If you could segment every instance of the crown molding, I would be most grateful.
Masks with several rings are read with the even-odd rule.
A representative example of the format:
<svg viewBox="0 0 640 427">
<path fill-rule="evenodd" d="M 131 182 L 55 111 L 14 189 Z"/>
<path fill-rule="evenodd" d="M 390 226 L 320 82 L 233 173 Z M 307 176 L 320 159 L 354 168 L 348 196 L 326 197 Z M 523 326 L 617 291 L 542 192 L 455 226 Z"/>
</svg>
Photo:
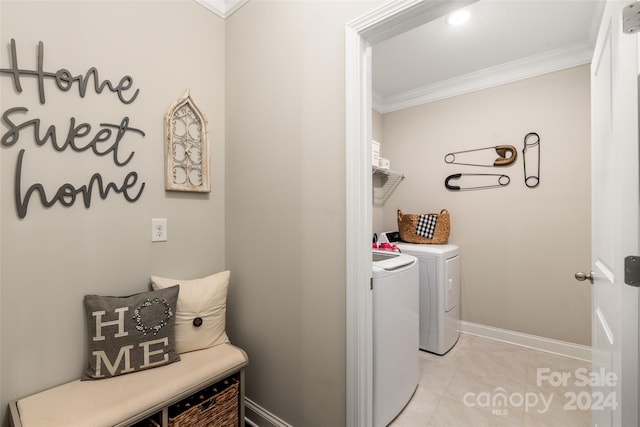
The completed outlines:
<svg viewBox="0 0 640 427">
<path fill-rule="evenodd" d="M 380 113 L 383 114 L 428 103 L 443 99 L 537 76 L 584 64 L 590 63 L 594 47 L 589 43 L 578 43 L 558 49 L 482 70 L 387 97 L 383 97 L 378 94 L 373 94 L 373 108 Z"/>
<path fill-rule="evenodd" d="M 224 19 L 228 17 L 245 4 L 249 0 L 194 0 L 197 2 L 218 15 Z"/>
</svg>

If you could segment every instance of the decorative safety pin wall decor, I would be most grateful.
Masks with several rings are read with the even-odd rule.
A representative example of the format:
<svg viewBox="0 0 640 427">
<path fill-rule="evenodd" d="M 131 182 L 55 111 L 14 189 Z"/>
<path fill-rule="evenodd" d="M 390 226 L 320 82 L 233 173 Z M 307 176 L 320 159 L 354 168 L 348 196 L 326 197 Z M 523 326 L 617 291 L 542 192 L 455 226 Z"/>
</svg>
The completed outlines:
<svg viewBox="0 0 640 427">
<path fill-rule="evenodd" d="M 540 138 L 538 134 L 534 132 L 529 132 L 524 138 L 524 147 L 522 151 L 523 155 L 524 175 L 525 185 L 530 188 L 533 188 L 539 185 L 540 181 Z M 527 163 L 527 158 L 529 158 L 529 169 L 532 169 L 532 164 L 537 164 L 537 169 L 534 176 L 534 171 L 528 172 Z M 531 139 L 535 139 L 531 143 Z"/>
<path fill-rule="evenodd" d="M 444 159 L 446 163 L 451 164 L 466 165 L 473 166 L 494 167 L 505 166 L 509 165 L 515 161 L 517 157 L 517 151 L 515 147 L 510 145 L 500 145 L 493 147 L 488 147 L 455 152 L 446 154 Z M 461 154 L 486 150 L 493 150 L 498 154 L 498 158 L 491 164 L 470 163 L 456 162 L 456 154 Z"/>
<path fill-rule="evenodd" d="M 449 190 L 455 191 L 476 190 L 503 187 L 509 184 L 510 180 L 509 176 L 502 174 L 485 174 L 463 173 L 459 173 L 450 175 L 446 178 L 444 183 L 445 187 Z M 493 184 L 484 185 L 468 187 L 464 187 L 452 185 L 449 183 L 451 180 L 458 179 L 462 178 L 464 176 L 473 176 L 494 177 L 498 177 L 497 181 L 493 180 Z"/>
</svg>

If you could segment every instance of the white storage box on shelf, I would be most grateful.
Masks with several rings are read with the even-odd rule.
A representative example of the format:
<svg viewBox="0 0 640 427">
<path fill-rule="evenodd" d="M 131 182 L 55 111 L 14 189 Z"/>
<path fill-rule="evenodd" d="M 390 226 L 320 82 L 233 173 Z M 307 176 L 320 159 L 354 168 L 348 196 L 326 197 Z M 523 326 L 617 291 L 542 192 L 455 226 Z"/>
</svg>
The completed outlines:
<svg viewBox="0 0 640 427">
<path fill-rule="evenodd" d="M 372 166 L 377 167 L 379 166 L 380 152 L 380 143 L 375 141 L 372 141 Z"/>
</svg>

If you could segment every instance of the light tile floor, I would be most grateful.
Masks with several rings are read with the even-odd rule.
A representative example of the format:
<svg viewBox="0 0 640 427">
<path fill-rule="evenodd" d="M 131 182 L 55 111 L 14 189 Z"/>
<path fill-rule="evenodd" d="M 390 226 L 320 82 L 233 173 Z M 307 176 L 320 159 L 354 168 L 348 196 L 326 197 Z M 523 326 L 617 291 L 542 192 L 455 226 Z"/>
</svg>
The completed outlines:
<svg viewBox="0 0 640 427">
<path fill-rule="evenodd" d="M 579 387 L 591 370 L 591 363 L 461 333 L 459 341 L 451 351 L 443 357 L 420 351 L 421 378 L 416 392 L 401 414 L 392 422 L 391 427 L 474 427 L 489 426 L 526 427 L 549 426 L 575 427 L 590 426 L 591 420 L 590 410 L 579 410 L 578 398 L 591 398 L 591 389 L 588 385 Z"/>
</svg>

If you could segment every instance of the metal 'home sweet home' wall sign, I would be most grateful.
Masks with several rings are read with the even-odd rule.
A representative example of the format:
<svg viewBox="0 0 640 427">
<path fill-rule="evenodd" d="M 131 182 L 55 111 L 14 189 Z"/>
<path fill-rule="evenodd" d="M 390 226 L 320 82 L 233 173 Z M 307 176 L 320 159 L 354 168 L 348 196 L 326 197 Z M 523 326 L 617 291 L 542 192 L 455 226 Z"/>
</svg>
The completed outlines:
<svg viewBox="0 0 640 427">
<path fill-rule="evenodd" d="M 25 218 L 32 197 L 37 196 L 46 209 L 58 204 L 68 207 L 80 199 L 86 208 L 90 207 L 94 191 L 103 201 L 111 194 L 121 194 L 125 200 L 132 203 L 137 201 L 141 196 L 145 187 L 145 182 L 139 182 L 137 171 L 129 171 L 120 183 L 112 182 L 105 183 L 101 174 L 97 172 L 92 175 L 86 184 L 78 186 L 70 183 L 63 184 L 56 190 L 47 188 L 41 183 L 35 183 L 29 186 L 23 175 L 23 165 L 26 160 L 28 138 L 38 146 L 50 144 L 57 153 L 72 152 L 78 153 L 89 151 L 99 157 L 109 156 L 117 167 L 123 167 L 130 164 L 136 152 L 122 147 L 125 138 L 145 137 L 145 132 L 130 125 L 130 119 L 126 116 L 118 123 L 101 123 L 97 126 L 89 123 L 77 123 L 75 117 L 70 118 L 66 134 L 57 130 L 55 125 L 45 126 L 39 118 L 29 118 L 29 108 L 17 106 L 7 109 L 2 115 L 2 121 L 8 130 L 2 135 L 1 143 L 3 147 L 12 147 L 23 141 L 17 156 L 14 177 L 14 196 L 18 218 Z M 88 89 L 99 95 L 104 91 L 115 94 L 122 104 L 132 104 L 137 98 L 141 90 L 134 87 L 133 78 L 128 75 L 123 76 L 116 84 L 107 79 L 101 81 L 96 67 L 89 68 L 84 75 L 80 74 L 75 75 L 67 69 L 62 68 L 54 72 L 44 70 L 44 46 L 42 42 L 38 44 L 36 69 L 23 69 L 19 67 L 16 43 L 12 38 L 10 48 L 10 68 L 0 68 L 0 74 L 11 77 L 16 93 L 23 93 L 23 77 L 35 79 L 40 104 L 46 104 L 46 88 L 52 81 L 61 92 L 67 92 L 76 88 L 83 99 Z"/>
</svg>

